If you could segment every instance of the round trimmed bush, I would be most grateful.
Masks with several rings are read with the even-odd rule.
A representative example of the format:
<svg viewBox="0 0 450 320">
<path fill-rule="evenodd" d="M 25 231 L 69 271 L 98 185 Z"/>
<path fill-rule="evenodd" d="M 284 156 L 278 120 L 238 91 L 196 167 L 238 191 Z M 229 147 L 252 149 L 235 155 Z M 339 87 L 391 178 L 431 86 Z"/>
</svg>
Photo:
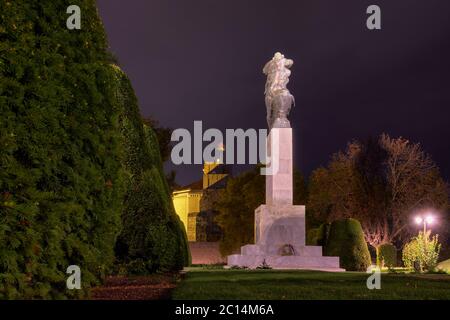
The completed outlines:
<svg viewBox="0 0 450 320">
<path fill-rule="evenodd" d="M 395 246 L 389 243 L 385 243 L 378 246 L 376 252 L 377 250 L 377 264 L 380 268 L 385 267 L 392 268 L 396 266 L 397 256 L 397 250 Z"/>
<path fill-rule="evenodd" d="M 370 266 L 371 262 L 370 254 L 366 243 L 364 237 L 361 225 L 356 219 L 343 219 L 332 222 L 324 251 L 326 256 L 338 256 L 340 259 L 340 266 L 348 271 L 366 271 L 369 266 Z"/>
</svg>

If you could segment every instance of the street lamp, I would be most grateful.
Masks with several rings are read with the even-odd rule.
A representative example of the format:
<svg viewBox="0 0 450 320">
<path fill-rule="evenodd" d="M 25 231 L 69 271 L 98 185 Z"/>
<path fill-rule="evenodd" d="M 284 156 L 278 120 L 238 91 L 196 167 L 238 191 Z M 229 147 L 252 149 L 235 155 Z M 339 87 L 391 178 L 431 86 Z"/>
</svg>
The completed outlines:
<svg viewBox="0 0 450 320">
<path fill-rule="evenodd" d="M 420 225 L 423 224 L 423 237 L 422 235 L 423 243 L 423 249 L 426 257 L 428 254 L 428 241 L 427 226 L 428 226 L 434 223 L 434 216 L 429 212 L 421 216 L 416 216 L 415 219 L 416 224 Z M 420 270 L 422 271 L 423 270 L 422 261 L 420 264 Z"/>
<path fill-rule="evenodd" d="M 434 223 L 434 219 L 433 215 L 429 214 L 427 214 L 427 215 L 423 217 L 421 216 L 417 216 L 415 219 L 416 224 L 420 225 L 423 224 L 423 228 L 424 234 L 425 236 L 427 229 L 427 224 L 428 226 Z"/>
<path fill-rule="evenodd" d="M 417 224 L 419 225 L 422 224 L 423 220 L 422 217 L 418 216 L 415 218 L 416 225 Z"/>
</svg>

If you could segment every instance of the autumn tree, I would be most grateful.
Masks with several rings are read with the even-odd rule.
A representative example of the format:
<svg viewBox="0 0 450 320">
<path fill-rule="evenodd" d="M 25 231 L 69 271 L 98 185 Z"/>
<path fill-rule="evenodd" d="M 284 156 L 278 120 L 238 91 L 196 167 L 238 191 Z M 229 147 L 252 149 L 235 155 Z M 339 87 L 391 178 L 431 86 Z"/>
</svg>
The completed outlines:
<svg viewBox="0 0 450 320">
<path fill-rule="evenodd" d="M 377 139 L 369 139 L 364 142 L 355 141 L 348 144 L 346 151 L 335 154 L 327 167 L 317 169 L 312 173 L 309 185 L 309 198 L 308 207 L 317 219 L 324 221 L 332 221 L 337 219 L 351 217 L 357 219 L 361 222 L 367 242 L 374 246 L 384 243 L 395 243 L 402 244 L 416 232 L 411 223 L 412 213 L 427 209 L 432 209 L 443 214 L 441 221 L 445 222 L 448 217 L 444 216 L 448 205 L 448 187 L 446 183 L 441 177 L 438 168 L 429 155 L 424 152 L 419 144 L 411 142 L 403 138 L 391 139 L 388 135 L 384 134 Z"/>
</svg>

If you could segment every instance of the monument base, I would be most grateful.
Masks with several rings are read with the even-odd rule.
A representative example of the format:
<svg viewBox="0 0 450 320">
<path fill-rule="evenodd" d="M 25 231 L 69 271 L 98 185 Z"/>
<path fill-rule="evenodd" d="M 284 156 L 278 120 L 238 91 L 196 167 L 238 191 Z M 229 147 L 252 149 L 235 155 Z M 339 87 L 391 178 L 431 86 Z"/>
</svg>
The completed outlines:
<svg viewBox="0 0 450 320">
<path fill-rule="evenodd" d="M 227 268 L 236 267 L 245 267 L 251 269 L 255 269 L 264 265 L 264 263 L 273 269 L 292 269 L 309 270 L 333 272 L 342 272 L 346 270 L 339 267 L 339 257 L 331 257 L 319 256 L 315 257 L 309 256 L 281 256 L 259 255 L 247 255 L 237 254 L 228 256 L 227 261 Z"/>
<path fill-rule="evenodd" d="M 339 267 L 339 257 L 334 257 L 322 256 L 322 246 L 305 246 L 305 207 L 294 205 L 262 205 L 255 210 L 255 238 L 256 244 L 241 246 L 241 254 L 235 254 L 227 257 L 227 266 L 231 267 L 235 266 L 253 269 L 263 265 L 267 265 L 274 269 L 303 269 L 327 271 L 346 271 Z"/>
</svg>

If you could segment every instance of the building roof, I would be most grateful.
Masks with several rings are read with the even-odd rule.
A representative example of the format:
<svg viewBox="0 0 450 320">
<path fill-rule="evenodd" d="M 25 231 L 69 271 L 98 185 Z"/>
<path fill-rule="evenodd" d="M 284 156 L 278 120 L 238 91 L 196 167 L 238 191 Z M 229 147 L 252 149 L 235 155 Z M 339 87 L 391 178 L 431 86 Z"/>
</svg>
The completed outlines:
<svg viewBox="0 0 450 320">
<path fill-rule="evenodd" d="M 187 185 L 176 188 L 174 191 L 189 190 L 187 189 L 194 190 L 202 190 L 203 188 L 203 180 L 201 179 L 197 181 Z"/>
</svg>

